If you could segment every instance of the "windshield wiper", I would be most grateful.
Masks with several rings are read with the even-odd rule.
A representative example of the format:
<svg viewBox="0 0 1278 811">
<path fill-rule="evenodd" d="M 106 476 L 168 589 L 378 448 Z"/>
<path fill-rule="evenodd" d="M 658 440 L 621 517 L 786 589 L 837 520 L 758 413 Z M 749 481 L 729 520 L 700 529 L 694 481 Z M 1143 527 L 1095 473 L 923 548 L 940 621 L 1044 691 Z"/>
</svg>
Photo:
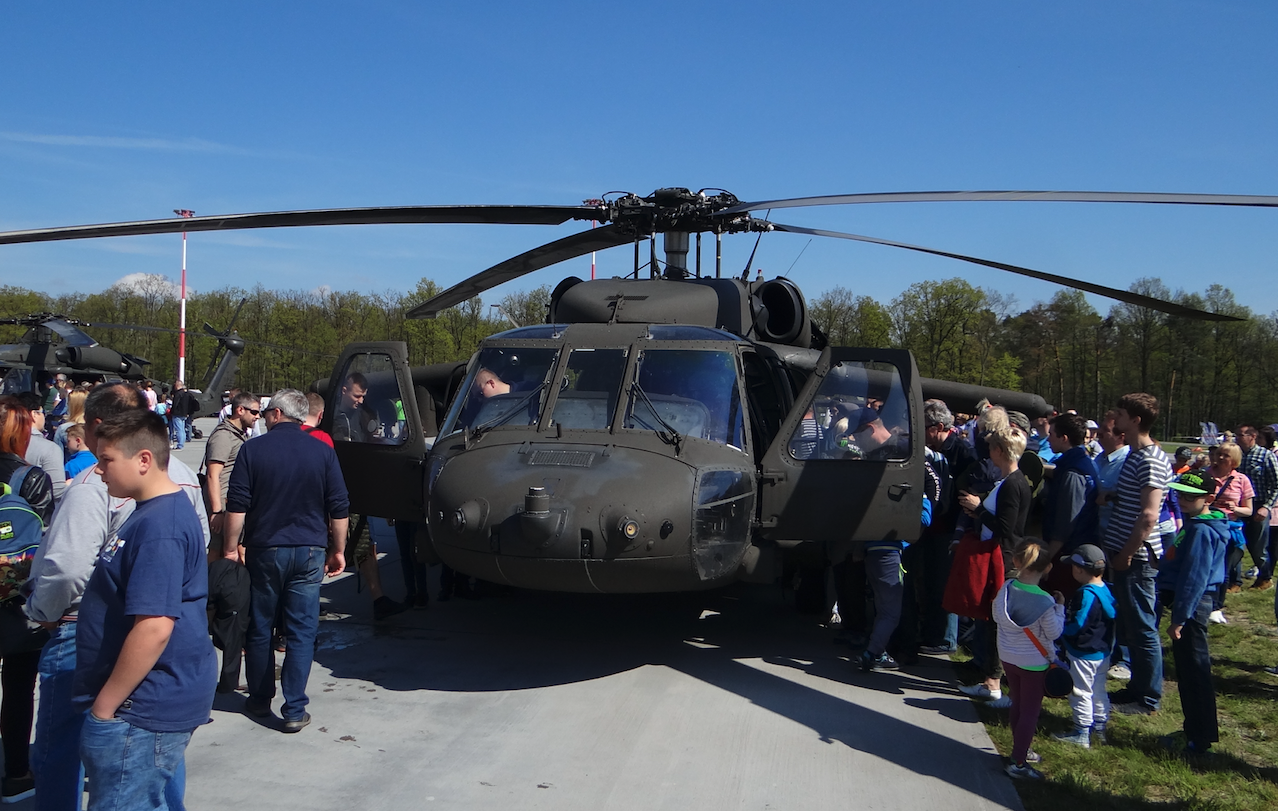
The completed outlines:
<svg viewBox="0 0 1278 811">
<path fill-rule="evenodd" d="M 676 456 L 681 455 L 682 435 L 673 426 L 662 417 L 653 403 L 637 381 L 631 383 L 631 393 L 636 394 L 646 403 L 656 420 L 666 430 L 655 432 L 664 441 L 675 446 Z"/>
<path fill-rule="evenodd" d="M 488 431 L 505 423 L 509 420 L 523 408 L 546 387 L 546 380 L 528 392 L 525 396 L 514 402 L 509 410 L 473 429 L 470 434 L 472 441 L 477 440 Z"/>
</svg>

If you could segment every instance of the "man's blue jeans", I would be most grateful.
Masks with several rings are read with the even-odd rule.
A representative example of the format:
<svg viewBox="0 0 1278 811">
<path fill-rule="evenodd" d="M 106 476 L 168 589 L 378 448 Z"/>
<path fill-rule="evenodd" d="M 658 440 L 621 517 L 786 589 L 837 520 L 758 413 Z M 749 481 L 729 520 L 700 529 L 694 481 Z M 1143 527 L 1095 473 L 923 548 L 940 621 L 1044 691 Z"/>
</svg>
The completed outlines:
<svg viewBox="0 0 1278 811">
<path fill-rule="evenodd" d="M 40 684 L 34 744 L 30 748 L 31 765 L 38 788 L 33 804 L 37 811 L 80 811 L 82 805 L 84 772 L 79 755 L 85 712 L 72 709 L 71 703 L 76 657 L 76 622 L 68 622 L 59 626 L 44 647 L 39 664 Z"/>
<path fill-rule="evenodd" d="M 120 719 L 100 720 L 87 713 L 82 736 L 80 754 L 89 782 L 89 811 L 132 811 L 136 809 L 163 809 L 182 811 L 185 782 L 184 754 L 193 731 L 158 733 L 148 731 Z"/>
<path fill-rule="evenodd" d="M 1249 517 L 1244 520 L 1243 531 L 1248 551 L 1258 570 L 1257 582 L 1271 579 L 1274 566 L 1274 562 L 1268 550 L 1270 535 L 1270 527 L 1267 518 L 1261 521 L 1255 521 Z"/>
<path fill-rule="evenodd" d="M 1132 675 L 1125 692 L 1154 709 L 1160 706 L 1163 678 L 1163 664 L 1161 644 L 1158 632 L 1156 608 L 1155 571 L 1148 561 L 1134 560 L 1127 571 L 1111 571 L 1113 590 L 1117 604 L 1120 640 L 1127 644 Z"/>
<path fill-rule="evenodd" d="M 251 585 L 251 617 L 246 639 L 245 666 L 250 698 L 256 702 L 269 702 L 275 695 L 274 672 L 274 654 L 271 642 L 277 611 L 282 618 L 286 647 L 280 683 L 285 702 L 280 712 L 285 721 L 303 718 L 308 699 L 305 691 L 311 667 L 318 628 L 320 586 L 324 573 L 325 549 L 318 547 L 249 547 L 245 554 Z"/>
</svg>

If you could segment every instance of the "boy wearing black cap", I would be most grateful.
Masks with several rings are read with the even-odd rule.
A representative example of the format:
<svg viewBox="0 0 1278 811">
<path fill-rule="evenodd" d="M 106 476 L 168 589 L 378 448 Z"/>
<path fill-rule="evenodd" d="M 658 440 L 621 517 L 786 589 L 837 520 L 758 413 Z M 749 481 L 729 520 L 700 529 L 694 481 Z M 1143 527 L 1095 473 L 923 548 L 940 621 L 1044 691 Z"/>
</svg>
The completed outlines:
<svg viewBox="0 0 1278 811">
<path fill-rule="evenodd" d="M 1182 752 L 1190 755 L 1206 753 L 1219 738 L 1216 704 L 1208 643 L 1208 618 L 1213 606 L 1212 594 L 1225 578 L 1225 560 L 1230 541 L 1228 521 L 1223 513 L 1209 509 L 1208 502 L 1216 491 L 1218 483 L 1204 472 L 1187 471 L 1168 485 L 1177 492 L 1185 523 L 1163 561 L 1158 574 L 1159 591 L 1172 593 L 1170 633 L 1184 718 L 1183 727 L 1187 742 Z M 1172 735 L 1160 740 L 1166 748 L 1180 749 Z"/>
<path fill-rule="evenodd" d="M 1104 743 L 1110 707 L 1105 680 L 1114 646 L 1117 609 L 1116 600 L 1103 579 L 1107 564 L 1103 551 L 1093 544 L 1083 544 L 1061 560 L 1070 564 L 1073 577 L 1080 587 L 1073 593 L 1066 611 L 1066 620 L 1062 637 L 1068 656 L 1074 688 L 1069 698 L 1074 722 L 1074 731 L 1055 734 L 1056 739 L 1090 749 L 1091 732 L 1096 733 L 1098 743 Z"/>
</svg>

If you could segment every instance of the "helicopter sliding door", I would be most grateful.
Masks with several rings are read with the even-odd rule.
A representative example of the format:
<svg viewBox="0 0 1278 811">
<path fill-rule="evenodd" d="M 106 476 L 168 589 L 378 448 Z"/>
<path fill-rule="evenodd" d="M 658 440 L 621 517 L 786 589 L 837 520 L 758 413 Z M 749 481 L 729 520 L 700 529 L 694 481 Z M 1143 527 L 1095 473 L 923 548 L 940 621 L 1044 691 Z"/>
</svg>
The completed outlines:
<svg viewBox="0 0 1278 811">
<path fill-rule="evenodd" d="M 921 385 L 911 353 L 901 350 L 827 348 L 761 462 L 760 535 L 770 540 L 834 542 L 919 538 L 924 483 Z"/>
<path fill-rule="evenodd" d="M 407 348 L 404 342 L 352 343 L 345 348 L 330 380 L 322 427 L 332 435 L 354 513 L 394 519 L 425 521 L 424 461 L 427 453 L 424 434 L 407 359 Z"/>
</svg>

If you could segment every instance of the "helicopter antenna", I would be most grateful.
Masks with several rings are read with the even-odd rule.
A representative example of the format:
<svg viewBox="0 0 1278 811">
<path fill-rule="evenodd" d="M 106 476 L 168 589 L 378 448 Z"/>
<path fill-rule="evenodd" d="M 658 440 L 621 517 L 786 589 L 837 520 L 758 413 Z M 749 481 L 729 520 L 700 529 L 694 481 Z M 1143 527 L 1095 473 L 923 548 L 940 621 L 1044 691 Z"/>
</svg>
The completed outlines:
<svg viewBox="0 0 1278 811">
<path fill-rule="evenodd" d="M 756 243 L 752 250 L 742 277 L 742 281 L 749 281 L 749 276 L 752 265 L 764 231 L 760 231 L 756 239 Z M 770 209 L 767 213 L 770 214 Z"/>
<path fill-rule="evenodd" d="M 810 239 L 801 250 L 787 270 L 784 275 L 788 277 L 790 272 L 797 263 L 807 248 L 812 243 L 812 239 Z"/>
</svg>

